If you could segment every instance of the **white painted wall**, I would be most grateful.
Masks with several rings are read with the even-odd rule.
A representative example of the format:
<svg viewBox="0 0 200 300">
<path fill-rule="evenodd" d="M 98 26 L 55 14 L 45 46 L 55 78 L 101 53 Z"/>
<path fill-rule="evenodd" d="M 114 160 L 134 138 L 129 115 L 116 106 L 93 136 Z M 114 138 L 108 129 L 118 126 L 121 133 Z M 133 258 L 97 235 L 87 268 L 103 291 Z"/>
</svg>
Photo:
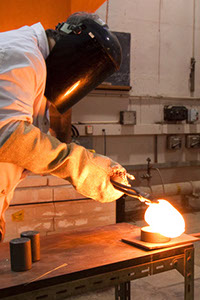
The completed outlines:
<svg viewBox="0 0 200 300">
<path fill-rule="evenodd" d="M 193 55 L 193 24 L 194 18 L 193 13 L 194 1 L 196 6 L 195 13 L 196 22 L 195 31 L 195 46 L 194 53 L 199 56 L 195 57 L 199 60 L 200 24 L 200 10 L 199 1 L 195 0 L 127 0 L 122 1 L 116 0 L 110 0 L 107 19 L 109 27 L 113 30 L 118 31 L 130 32 L 132 40 L 131 57 L 131 81 L 132 89 L 131 94 L 135 95 L 172 96 L 189 97 L 190 93 L 188 86 L 188 81 L 190 69 L 190 59 Z M 107 2 L 97 12 L 102 19 L 106 20 L 106 12 Z M 198 87 L 194 96 L 199 96 L 200 92 L 200 87 Z M 197 62 L 196 66 L 199 74 L 200 67 Z"/>
<path fill-rule="evenodd" d="M 182 133 L 184 138 L 187 133 L 200 133 L 200 121 L 194 126 L 189 126 L 184 123 L 174 127 L 163 125 L 163 106 L 167 104 L 174 105 L 184 105 L 188 108 L 197 108 L 200 113 L 200 3 L 196 0 L 110 0 L 104 3 L 97 12 L 102 19 L 107 22 L 112 31 L 131 32 L 131 84 L 132 88 L 129 93 L 111 92 L 93 92 L 78 103 L 73 109 L 72 120 L 79 130 L 81 135 L 85 135 L 85 124 L 93 124 L 94 132 L 98 132 L 93 138 L 93 145 L 96 151 L 100 153 L 104 151 L 102 134 L 100 129 L 106 127 L 109 133 L 107 140 L 107 155 L 125 165 L 145 164 L 148 156 L 154 161 L 154 134 L 158 134 L 158 163 L 162 163 L 178 161 L 183 162 L 200 160 L 199 150 L 187 150 L 184 144 L 181 150 L 172 151 L 166 149 L 166 133 Z M 137 124 L 129 127 L 119 125 L 119 111 L 124 110 L 132 110 L 136 110 L 137 116 Z M 191 94 L 189 86 L 190 60 L 193 55 L 196 60 L 196 73 L 195 92 Z M 78 126 L 78 122 L 85 123 Z"/>
</svg>

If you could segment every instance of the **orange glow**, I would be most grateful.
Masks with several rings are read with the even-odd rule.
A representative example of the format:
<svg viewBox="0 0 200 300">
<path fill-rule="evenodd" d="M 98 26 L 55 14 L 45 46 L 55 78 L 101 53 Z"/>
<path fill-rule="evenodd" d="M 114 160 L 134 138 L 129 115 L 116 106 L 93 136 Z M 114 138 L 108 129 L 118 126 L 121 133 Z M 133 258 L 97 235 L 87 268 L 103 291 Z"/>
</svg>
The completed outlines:
<svg viewBox="0 0 200 300">
<path fill-rule="evenodd" d="M 63 99 L 71 93 L 73 92 L 71 91 L 74 91 L 80 83 L 80 80 L 78 81 L 68 89 L 62 97 L 62 99 Z"/>
<path fill-rule="evenodd" d="M 159 233 L 162 235 L 170 238 L 174 238 L 180 236 L 185 230 L 185 222 L 182 216 L 168 201 L 161 199 L 158 200 L 159 203 L 151 203 L 147 209 L 145 213 L 145 220 L 149 225 L 152 231 L 155 232 Z"/>
<path fill-rule="evenodd" d="M 80 85 L 81 81 L 80 79 L 79 81 L 78 81 L 74 84 L 68 89 L 67 88 L 67 92 L 66 90 L 65 93 L 59 96 L 56 101 L 58 106 L 60 104 L 61 104 L 66 97 L 70 94 Z"/>
</svg>

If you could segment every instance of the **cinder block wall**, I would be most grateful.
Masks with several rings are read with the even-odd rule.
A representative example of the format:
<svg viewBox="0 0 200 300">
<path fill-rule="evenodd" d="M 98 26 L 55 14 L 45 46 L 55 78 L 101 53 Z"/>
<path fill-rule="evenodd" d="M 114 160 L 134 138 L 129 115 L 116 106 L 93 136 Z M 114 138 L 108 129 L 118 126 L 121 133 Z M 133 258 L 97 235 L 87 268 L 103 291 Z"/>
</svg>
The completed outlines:
<svg viewBox="0 0 200 300">
<path fill-rule="evenodd" d="M 91 227 L 112 224 L 116 222 L 115 202 L 103 204 L 85 197 L 77 192 L 69 182 L 52 176 L 41 176 L 31 174 L 19 184 L 15 192 L 9 208 L 6 212 L 6 233 L 4 241 L 8 241 L 13 238 L 18 237 L 22 231 L 31 230 L 38 230 L 41 235 L 45 235 L 72 230 L 78 230 Z"/>
</svg>

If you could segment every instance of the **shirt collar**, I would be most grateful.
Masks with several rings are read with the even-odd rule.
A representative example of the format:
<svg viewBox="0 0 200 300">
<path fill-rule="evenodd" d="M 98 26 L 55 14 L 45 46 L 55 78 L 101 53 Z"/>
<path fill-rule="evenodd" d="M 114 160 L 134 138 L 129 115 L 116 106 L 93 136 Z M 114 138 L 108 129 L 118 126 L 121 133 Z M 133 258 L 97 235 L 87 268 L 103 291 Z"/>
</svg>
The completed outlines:
<svg viewBox="0 0 200 300">
<path fill-rule="evenodd" d="M 46 34 L 44 29 L 40 22 L 37 23 L 31 26 L 35 33 L 37 37 L 38 42 L 38 46 L 44 58 L 45 60 L 49 54 L 50 50 L 49 52 L 49 46 Z"/>
</svg>

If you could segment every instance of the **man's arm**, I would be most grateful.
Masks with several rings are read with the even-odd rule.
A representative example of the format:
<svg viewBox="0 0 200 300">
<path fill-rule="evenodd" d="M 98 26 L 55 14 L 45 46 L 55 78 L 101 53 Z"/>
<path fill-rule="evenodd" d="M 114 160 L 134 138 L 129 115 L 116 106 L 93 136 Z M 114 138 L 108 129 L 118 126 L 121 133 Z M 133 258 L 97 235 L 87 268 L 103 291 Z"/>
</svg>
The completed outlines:
<svg viewBox="0 0 200 300">
<path fill-rule="evenodd" d="M 43 133 L 36 127 L 30 123 L 21 121 L 17 128 L 3 144 L 0 149 L 0 162 L 6 162 L 13 163 L 36 174 L 51 174 L 70 181 L 77 191 L 87 197 L 103 202 L 109 202 L 117 199 L 124 194 L 116 190 L 110 182 L 110 176 L 112 176 L 112 168 L 118 166 L 124 172 L 126 171 L 119 165 L 111 160 L 107 157 L 92 153 L 84 148 L 73 143 L 69 144 L 62 143 L 54 137 Z"/>
</svg>

